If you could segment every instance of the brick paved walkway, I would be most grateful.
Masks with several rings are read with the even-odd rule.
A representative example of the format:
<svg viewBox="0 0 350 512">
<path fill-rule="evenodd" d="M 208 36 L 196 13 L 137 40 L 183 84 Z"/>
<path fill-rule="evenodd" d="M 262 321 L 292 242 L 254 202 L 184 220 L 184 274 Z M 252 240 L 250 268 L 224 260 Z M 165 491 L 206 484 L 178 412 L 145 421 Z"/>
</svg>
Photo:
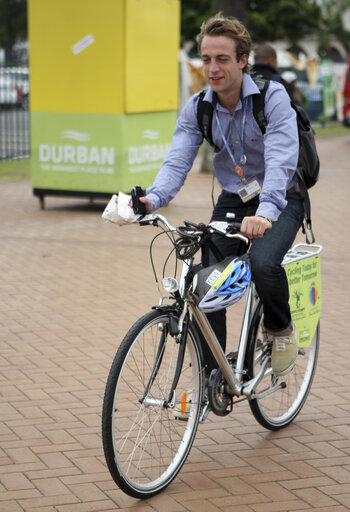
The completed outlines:
<svg viewBox="0 0 350 512">
<path fill-rule="evenodd" d="M 0 184 L 0 292 L 0 512 L 69 512 L 132 511 L 248 512 L 303 511 L 342 512 L 350 509 L 350 355 L 347 331 L 349 276 L 349 237 L 350 136 L 318 142 L 322 163 L 322 180 L 312 192 L 315 233 L 323 246 L 323 287 L 322 342 L 317 373 L 310 397 L 293 425 L 277 433 L 265 431 L 253 418 L 244 402 L 227 418 L 211 416 L 200 426 L 194 447 L 186 464 L 172 485 L 160 495 L 145 502 L 129 498 L 116 487 L 106 469 L 101 447 L 100 414 L 106 376 L 118 343 L 132 322 L 158 300 L 148 261 L 148 247 L 155 230 L 133 226 L 120 228 L 100 220 L 102 208 L 76 199 L 48 198 L 46 211 L 40 211 L 29 182 Z M 193 173 L 184 189 L 164 212 L 174 224 L 185 218 L 196 221 L 209 220 L 211 177 Z"/>
</svg>

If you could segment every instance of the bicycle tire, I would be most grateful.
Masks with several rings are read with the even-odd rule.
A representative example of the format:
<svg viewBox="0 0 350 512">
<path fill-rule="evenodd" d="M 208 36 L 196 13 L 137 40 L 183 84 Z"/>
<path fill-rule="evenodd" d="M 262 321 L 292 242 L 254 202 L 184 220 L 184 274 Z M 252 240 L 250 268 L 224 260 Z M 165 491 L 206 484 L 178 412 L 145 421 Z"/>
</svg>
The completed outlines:
<svg viewBox="0 0 350 512">
<path fill-rule="evenodd" d="M 118 350 L 112 364 L 106 386 L 102 415 L 102 434 L 105 457 L 111 475 L 118 486 L 129 495 L 138 498 L 148 498 L 164 490 L 178 474 L 188 455 L 195 437 L 200 416 L 203 384 L 200 350 L 193 329 L 188 327 L 184 360 L 176 391 L 175 407 L 179 404 L 184 393 L 191 393 L 191 401 L 186 404 L 186 414 L 188 409 L 188 421 L 182 421 L 175 417 L 174 409 L 166 405 L 174 376 L 179 345 L 169 333 L 169 313 L 153 310 L 140 318 L 127 333 Z M 153 379 L 146 400 L 140 403 L 153 371 Z M 165 342 L 160 354 L 159 348 L 161 339 Z M 157 371 L 153 370 L 157 356 L 158 360 Z M 152 399 L 158 404 L 146 405 Z"/>
<path fill-rule="evenodd" d="M 264 427 L 271 430 L 278 430 L 287 426 L 294 420 L 301 410 L 305 402 L 311 387 L 317 363 L 320 335 L 320 325 L 319 322 L 316 331 L 310 345 L 299 350 L 295 366 L 290 372 L 283 376 L 275 378 L 269 365 L 265 372 L 265 375 L 257 388 L 256 393 L 261 395 L 271 387 L 273 378 L 276 386 L 282 383 L 283 387 L 262 398 L 256 398 L 249 400 L 251 410 L 256 420 Z M 259 300 L 252 320 L 248 345 L 246 362 L 250 378 L 254 377 L 260 366 L 260 357 L 263 351 L 269 350 L 262 337 L 261 327 L 263 319 L 263 306 Z"/>
</svg>

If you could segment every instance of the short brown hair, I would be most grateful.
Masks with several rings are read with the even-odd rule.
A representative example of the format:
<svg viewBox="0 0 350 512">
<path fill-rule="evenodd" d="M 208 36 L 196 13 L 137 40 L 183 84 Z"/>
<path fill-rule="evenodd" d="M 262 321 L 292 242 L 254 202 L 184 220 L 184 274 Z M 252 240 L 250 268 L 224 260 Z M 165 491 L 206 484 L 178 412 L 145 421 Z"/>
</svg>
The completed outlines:
<svg viewBox="0 0 350 512">
<path fill-rule="evenodd" d="M 277 60 L 277 55 L 275 49 L 270 45 L 266 43 L 258 45 L 255 49 L 255 63 L 267 63 L 268 60 L 271 59 Z"/>
<path fill-rule="evenodd" d="M 215 36 L 224 35 L 234 40 L 236 44 L 236 53 L 237 63 L 243 55 L 247 53 L 248 57 L 251 50 L 252 43 L 250 35 L 247 29 L 239 21 L 239 20 L 233 17 L 225 17 L 221 11 L 214 16 L 203 22 L 199 33 L 196 38 L 199 55 L 201 52 L 201 46 L 204 36 Z M 242 71 L 248 71 L 248 63 Z"/>
</svg>

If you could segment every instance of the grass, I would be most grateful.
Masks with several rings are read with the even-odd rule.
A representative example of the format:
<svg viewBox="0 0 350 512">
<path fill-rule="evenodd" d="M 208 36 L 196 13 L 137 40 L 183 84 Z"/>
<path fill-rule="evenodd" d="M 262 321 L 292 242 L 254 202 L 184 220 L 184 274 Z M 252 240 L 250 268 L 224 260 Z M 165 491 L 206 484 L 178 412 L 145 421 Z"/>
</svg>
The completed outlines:
<svg viewBox="0 0 350 512">
<path fill-rule="evenodd" d="M 30 175 L 30 161 L 29 157 L 24 159 L 14 160 L 0 160 L 0 182 L 18 181 L 22 180 L 29 179 Z"/>
<path fill-rule="evenodd" d="M 342 123 L 336 122 L 331 122 L 320 126 L 314 127 L 316 134 L 317 139 L 320 138 L 330 137 L 337 136 L 346 135 L 350 135 L 350 127 L 345 127 Z"/>
<path fill-rule="evenodd" d="M 30 178 L 30 158 L 25 159 L 13 160 L 0 160 L 0 182 L 4 182 L 24 180 Z M 321 138 L 345 135 L 350 135 L 350 128 L 346 127 L 341 123 L 330 122 L 323 125 L 314 127 L 317 139 Z"/>
</svg>

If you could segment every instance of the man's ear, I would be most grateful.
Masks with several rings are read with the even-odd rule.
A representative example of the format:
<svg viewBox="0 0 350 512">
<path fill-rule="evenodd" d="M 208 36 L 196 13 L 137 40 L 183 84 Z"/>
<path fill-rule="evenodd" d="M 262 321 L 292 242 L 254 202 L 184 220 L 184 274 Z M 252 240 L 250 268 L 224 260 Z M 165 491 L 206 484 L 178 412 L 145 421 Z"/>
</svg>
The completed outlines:
<svg viewBox="0 0 350 512">
<path fill-rule="evenodd" d="M 242 54 L 239 61 L 239 65 L 240 69 L 244 69 L 248 62 L 248 55 L 246 54 Z"/>
</svg>

